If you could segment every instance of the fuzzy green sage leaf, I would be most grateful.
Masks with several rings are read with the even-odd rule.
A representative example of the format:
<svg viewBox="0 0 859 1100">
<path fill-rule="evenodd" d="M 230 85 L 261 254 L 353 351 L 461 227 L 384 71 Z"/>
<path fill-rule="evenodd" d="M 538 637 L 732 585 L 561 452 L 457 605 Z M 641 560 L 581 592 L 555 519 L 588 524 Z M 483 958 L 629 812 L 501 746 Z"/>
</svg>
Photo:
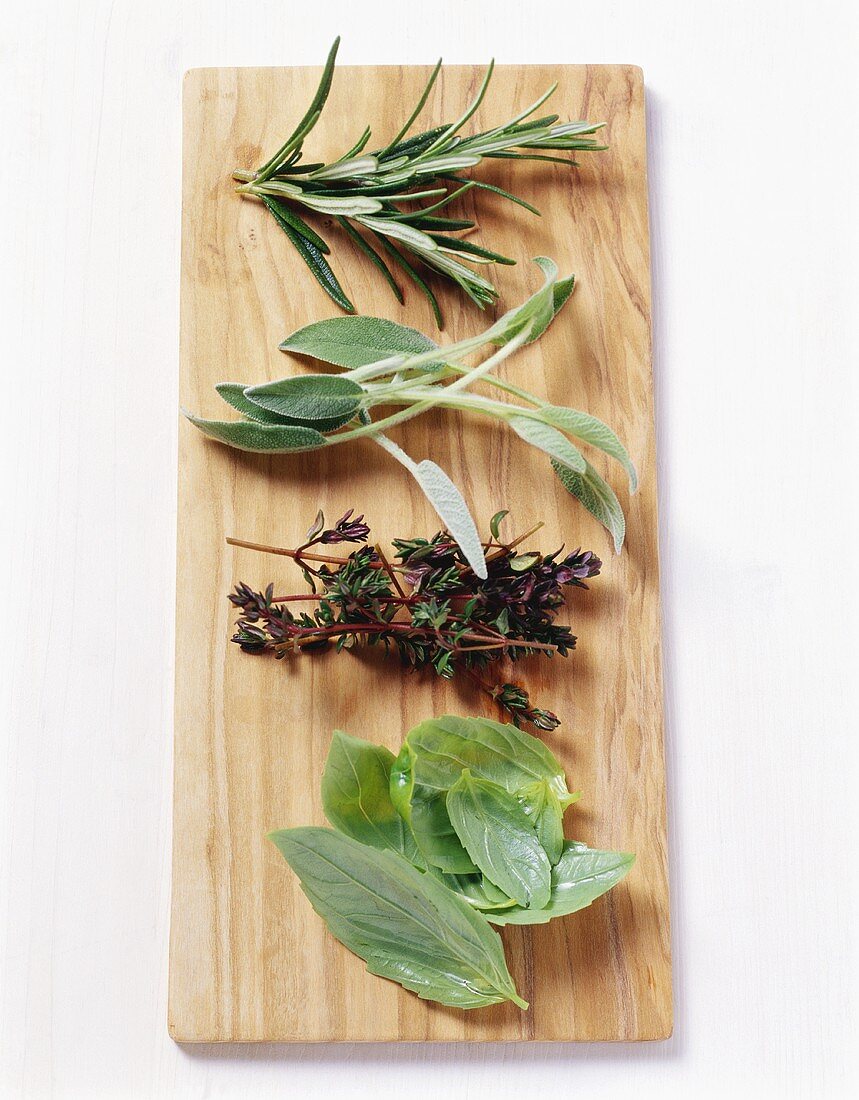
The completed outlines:
<svg viewBox="0 0 859 1100">
<path fill-rule="evenodd" d="M 343 375 L 314 374 L 295 376 L 272 382 L 245 388 L 244 394 L 246 398 L 254 404 L 278 414 L 309 422 L 335 418 L 353 418 L 359 410 L 364 391 L 360 385 Z"/>
</svg>

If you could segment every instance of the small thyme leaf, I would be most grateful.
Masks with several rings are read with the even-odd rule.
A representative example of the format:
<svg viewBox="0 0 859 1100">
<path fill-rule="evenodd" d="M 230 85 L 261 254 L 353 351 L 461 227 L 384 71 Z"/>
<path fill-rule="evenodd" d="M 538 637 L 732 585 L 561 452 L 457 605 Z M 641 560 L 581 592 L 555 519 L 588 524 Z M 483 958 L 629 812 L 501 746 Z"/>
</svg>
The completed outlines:
<svg viewBox="0 0 859 1100">
<path fill-rule="evenodd" d="M 541 729 L 553 729 L 559 722 L 553 713 L 533 707 L 525 689 L 510 683 L 485 683 L 478 673 L 502 660 L 513 662 L 530 655 L 569 655 L 577 642 L 569 627 L 554 621 L 565 601 L 564 588 L 587 588 L 587 580 L 599 574 L 602 562 L 590 552 L 578 549 L 569 555 L 515 552 L 523 537 L 503 546 L 480 544 L 481 576 L 447 528 L 428 538 L 395 539 L 392 562 L 368 542 L 371 530 L 350 508 L 332 528 L 326 528 L 323 513 L 318 513 L 301 546 L 289 550 L 230 539 L 235 544 L 292 558 L 303 573 L 311 594 L 276 595 L 272 584 L 260 593 L 242 582 L 228 597 L 240 613 L 232 640 L 248 653 L 271 652 L 277 657 L 319 651 L 333 645 L 339 650 L 361 643 L 383 647 L 399 655 L 404 666 L 431 670 L 444 679 L 465 671 L 517 724 L 530 723 Z M 343 543 L 360 544 L 348 556 L 338 557 L 315 549 Z M 446 869 L 469 871 L 465 865 Z"/>
</svg>

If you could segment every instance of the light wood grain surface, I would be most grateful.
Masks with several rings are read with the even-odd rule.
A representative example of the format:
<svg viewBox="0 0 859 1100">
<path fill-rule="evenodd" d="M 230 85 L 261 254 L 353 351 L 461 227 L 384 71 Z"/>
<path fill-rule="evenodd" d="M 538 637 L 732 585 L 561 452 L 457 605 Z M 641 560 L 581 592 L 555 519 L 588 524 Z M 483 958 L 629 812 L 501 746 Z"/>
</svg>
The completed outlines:
<svg viewBox="0 0 859 1100">
<path fill-rule="evenodd" d="M 244 6 L 200 0 L 33 0 L 6 10 L 1 40 L 0 319 L 11 403 L 0 436 L 0 555 L 8 592 L 0 648 L 0 1089 L 3 1100 L 282 1100 L 286 1097 L 506 1100 L 559 1095 L 657 1100 L 739 1097 L 828 1100 L 857 1094 L 854 875 L 857 577 L 847 566 L 856 540 L 858 258 L 856 5 L 845 2 L 609 0 L 586 9 L 567 0 L 438 0 L 412 17 L 400 0 L 329 0 L 323 11 L 275 0 Z M 190 66 L 319 64 L 337 30 L 344 64 L 484 63 L 635 62 L 645 69 L 650 207 L 675 1031 L 660 1043 L 175 1044 L 166 1031 L 171 857 L 182 75 Z"/>
<path fill-rule="evenodd" d="M 500 67 L 475 125 L 484 128 L 513 114 L 559 78 L 553 107 L 567 117 L 606 121 L 611 152 L 582 156 L 580 170 L 544 164 L 491 168 L 487 178 L 528 197 L 545 213 L 539 219 L 474 192 L 462 206 L 477 213 L 482 238 L 520 262 L 496 273 L 506 309 L 541 281 L 531 256 L 549 254 L 581 280 L 568 308 L 544 337 L 504 366 L 508 376 L 554 401 L 584 408 L 615 426 L 640 470 L 642 489 L 628 503 L 628 541 L 618 558 L 598 524 L 561 488 L 544 458 L 503 427 L 444 412 L 417 420 L 396 434 L 414 456 L 436 459 L 464 488 L 480 523 L 505 506 L 516 530 L 546 521 L 535 546 L 586 545 L 604 558 L 604 571 L 587 593 L 573 593 L 568 610 L 581 643 L 572 658 L 519 665 L 536 699 L 560 713 L 562 728 L 545 737 L 585 797 L 567 816 L 567 833 L 601 847 L 635 851 L 638 860 L 627 881 L 581 914 L 540 927 L 503 931 L 512 974 L 532 1009 L 525 1014 L 511 1004 L 467 1013 L 432 1005 L 372 975 L 331 937 L 264 833 L 276 827 L 323 822 L 318 790 L 322 764 L 335 726 L 397 748 L 406 730 L 432 713 L 497 713 L 471 687 L 406 673 L 368 653 L 277 661 L 243 654 L 229 642 L 232 614 L 225 595 L 237 581 L 300 590 L 300 572 L 288 562 L 225 546 L 225 535 L 294 546 L 320 506 L 331 519 L 351 507 L 363 511 L 380 539 L 435 531 L 436 517 L 410 479 L 371 443 L 294 457 L 245 455 L 206 440 L 186 423 L 180 437 L 173 923 L 171 949 L 169 1030 L 179 1040 L 299 1040 L 660 1039 L 670 1035 L 672 1018 L 665 818 L 655 464 L 650 349 L 650 299 L 642 72 L 627 66 Z M 334 312 L 264 209 L 233 194 L 230 169 L 261 161 L 313 95 L 318 69 L 192 70 L 185 82 L 181 367 L 182 404 L 205 415 L 221 415 L 215 382 L 273 379 L 306 368 L 276 350 L 292 329 Z M 368 121 L 379 138 L 392 134 L 429 74 L 424 68 L 338 69 L 330 102 L 307 146 L 319 160 L 340 154 Z M 434 331 L 426 302 L 411 289 L 400 309 L 367 265 L 344 243 L 333 253 L 345 287 L 361 312 L 386 316 Z M 424 121 L 431 126 L 457 115 L 480 83 L 478 68 L 446 68 Z M 476 310 L 445 293 L 446 339 L 462 338 L 488 323 Z M 627 495 L 623 474 L 597 458 L 596 465 Z"/>
</svg>

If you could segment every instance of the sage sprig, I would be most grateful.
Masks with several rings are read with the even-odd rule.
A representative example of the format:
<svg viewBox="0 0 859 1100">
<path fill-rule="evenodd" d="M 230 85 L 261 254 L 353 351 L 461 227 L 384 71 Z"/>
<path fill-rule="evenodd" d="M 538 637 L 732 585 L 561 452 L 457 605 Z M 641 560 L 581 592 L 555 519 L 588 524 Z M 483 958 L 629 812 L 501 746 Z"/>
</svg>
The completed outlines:
<svg viewBox="0 0 859 1100">
<path fill-rule="evenodd" d="M 608 425 L 583 411 L 551 404 L 494 374 L 495 369 L 520 347 L 539 338 L 572 294 L 573 276 L 559 281 L 555 262 L 542 257 L 536 259 L 546 278 L 542 287 L 522 304 L 508 312 L 480 335 L 441 347 L 414 330 L 378 318 L 338 317 L 314 323 L 290 335 L 280 348 L 346 369 L 339 374 L 304 374 L 251 386 L 228 382 L 215 387 L 222 398 L 245 418 L 238 421 L 216 421 L 185 414 L 204 434 L 242 450 L 273 453 L 302 452 L 364 439 L 372 440 L 411 472 L 479 578 L 487 578 L 481 538 L 463 496 L 447 474 L 431 460 L 414 461 L 386 432 L 433 408 L 452 408 L 494 418 L 509 425 L 517 435 L 549 456 L 560 481 L 609 530 L 618 553 L 624 541 L 625 519 L 618 497 L 571 440 L 592 445 L 615 459 L 627 472 L 631 492 L 637 485 L 636 472 L 625 447 Z M 507 394 L 505 401 L 469 391 L 478 380 Z M 478 365 L 466 365 L 469 357 L 487 345 L 496 349 Z M 373 410 L 382 407 L 400 406 L 374 419 Z"/>
<path fill-rule="evenodd" d="M 438 61 L 416 106 L 398 133 L 384 147 L 366 153 L 372 132 L 367 127 L 352 147 L 331 163 L 302 161 L 304 142 L 318 121 L 330 93 L 339 38 L 332 45 L 315 95 L 304 116 L 277 152 L 255 171 L 239 169 L 234 174 L 240 195 L 261 199 L 328 296 L 347 313 L 355 310 L 328 262 L 329 244 L 296 212 L 296 208 L 334 218 L 361 253 L 378 269 L 400 303 L 404 296 L 388 264 L 393 265 L 428 298 L 440 329 L 443 323 L 436 295 L 413 265 L 415 261 L 458 286 L 481 309 L 499 296 L 494 285 L 474 268 L 495 264 L 512 264 L 516 261 L 459 235 L 476 227 L 472 219 L 449 217 L 445 207 L 474 187 L 495 194 L 537 214 L 534 206 L 494 185 L 461 175 L 487 159 L 546 161 L 576 166 L 576 161 L 553 153 L 605 150 L 592 136 L 604 125 L 581 121 L 560 122 L 558 114 L 532 117 L 557 88 L 556 84 L 508 122 L 469 136 L 460 132 L 484 100 L 495 64 L 489 65 L 477 95 L 455 122 L 406 137 L 426 104 L 442 65 Z"/>
</svg>

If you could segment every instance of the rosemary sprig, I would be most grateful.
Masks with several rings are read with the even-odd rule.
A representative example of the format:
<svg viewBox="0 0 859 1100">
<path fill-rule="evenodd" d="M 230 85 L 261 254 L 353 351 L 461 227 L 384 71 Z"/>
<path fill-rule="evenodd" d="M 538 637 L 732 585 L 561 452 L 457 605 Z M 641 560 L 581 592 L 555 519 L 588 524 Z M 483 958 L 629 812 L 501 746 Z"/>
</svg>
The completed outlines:
<svg viewBox="0 0 859 1100">
<path fill-rule="evenodd" d="M 288 556 L 300 566 L 311 592 L 277 595 L 272 583 L 262 593 L 241 582 L 228 598 L 241 612 L 232 640 L 248 653 L 273 652 L 277 658 L 334 648 L 338 652 L 361 643 L 395 651 L 411 669 L 430 668 L 447 680 L 462 670 L 519 725 L 525 721 L 547 731 L 560 724 L 554 713 L 533 706 L 524 687 L 510 682 L 488 683 L 479 673 L 504 657 L 512 662 L 531 654 L 567 656 L 577 642 L 569 627 L 554 622 L 567 587 L 587 588 L 586 580 L 599 574 L 601 562 L 592 552 L 578 550 L 564 556 L 562 548 L 549 555 L 516 551 L 542 524 L 509 543 L 500 539 L 499 527 L 507 512 L 500 512 L 490 521 L 490 538 L 482 543 L 489 572 L 485 580 L 477 577 L 450 533 L 441 530 L 430 538 L 394 539 L 395 559 L 390 563 L 379 546 L 368 545 L 370 527 L 350 509 L 332 528 L 326 528 L 321 510 L 300 547 L 285 549 L 229 539 L 231 544 Z M 346 557 L 336 557 L 313 548 L 346 543 L 362 544 Z"/>
<path fill-rule="evenodd" d="M 356 312 L 328 262 L 329 246 L 295 211 L 294 207 L 335 217 L 361 252 L 379 269 L 400 302 L 403 295 L 384 257 L 374 245 L 380 245 L 390 261 L 412 280 L 430 302 L 440 328 L 443 320 L 433 292 L 410 261 L 417 261 L 458 286 L 481 309 L 499 297 L 495 286 L 474 268 L 516 261 L 455 235 L 475 228 L 475 222 L 441 213 L 453 201 L 472 188 L 487 190 L 538 214 L 531 204 L 493 185 L 463 176 L 464 171 L 477 168 L 484 159 L 533 160 L 575 165 L 577 161 L 551 154 L 558 152 L 595 151 L 606 149 L 591 136 L 605 124 L 582 121 L 560 122 L 558 114 L 532 117 L 556 89 L 556 84 L 507 123 L 468 136 L 460 132 L 485 98 L 495 64 L 491 61 L 475 99 L 455 122 L 406 137 L 425 105 L 442 66 L 439 59 L 413 112 L 388 144 L 367 154 L 371 133 L 368 127 L 350 149 L 331 163 L 303 163 L 303 143 L 317 123 L 329 95 L 340 37 L 331 47 L 316 94 L 301 121 L 277 152 L 256 171 L 237 169 L 238 193 L 262 200 L 327 294 L 346 312 Z"/>
</svg>

